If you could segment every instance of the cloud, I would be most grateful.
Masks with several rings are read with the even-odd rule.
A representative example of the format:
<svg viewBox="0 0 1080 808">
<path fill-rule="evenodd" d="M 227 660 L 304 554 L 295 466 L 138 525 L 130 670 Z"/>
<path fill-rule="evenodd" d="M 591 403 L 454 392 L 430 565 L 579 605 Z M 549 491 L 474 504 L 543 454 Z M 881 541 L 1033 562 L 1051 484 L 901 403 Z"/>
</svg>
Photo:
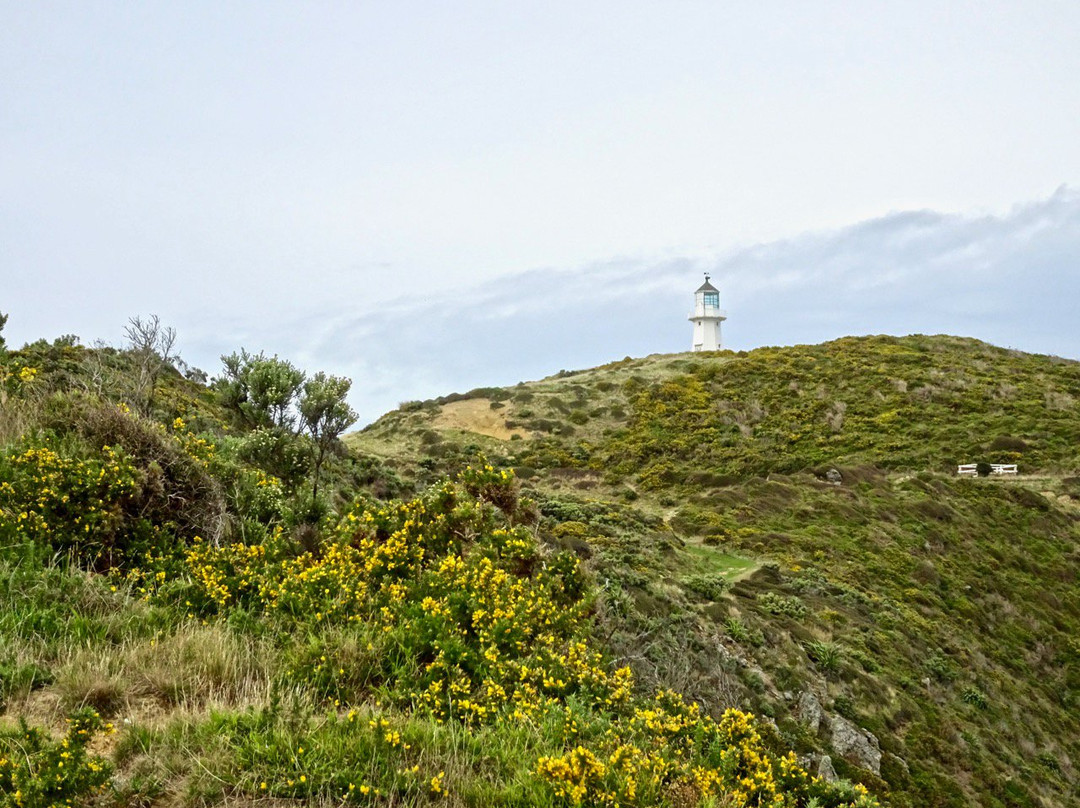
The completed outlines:
<svg viewBox="0 0 1080 808">
<path fill-rule="evenodd" d="M 927 211 L 899 212 L 837 230 L 754 246 L 710 258 L 623 259 L 571 270 L 529 271 L 440 299 L 430 299 L 356 319 L 338 318 L 312 353 L 342 364 L 361 354 L 367 373 L 374 373 L 380 394 L 358 394 L 367 418 L 397 403 L 381 396 L 394 391 L 403 399 L 540 377 L 564 368 L 586 367 L 626 356 L 686 350 L 691 330 L 685 318 L 702 271 L 710 271 L 720 287 L 731 319 L 724 325 L 726 346 L 744 350 L 761 345 L 816 342 L 854 333 L 953 333 L 1036 352 L 1080 357 L 1080 330 L 1075 325 L 1080 289 L 1080 194 L 1063 187 L 1046 200 L 1013 208 L 1007 215 L 971 217 Z"/>
<path fill-rule="evenodd" d="M 730 317 L 724 325 L 724 345 L 734 348 L 817 342 L 851 334 L 951 333 L 1035 352 L 1080 357 L 1080 331 L 1076 322 L 1080 283 L 1080 193 L 1063 188 L 1045 200 L 1020 206 L 1001 216 L 965 216 L 927 211 L 899 212 L 842 228 L 705 256 L 626 257 L 570 269 L 536 269 L 447 293 L 418 291 L 373 310 L 357 312 L 341 308 L 290 320 L 216 322 L 184 334 L 186 346 L 213 370 L 217 355 L 243 346 L 282 354 L 305 368 L 327 370 L 354 378 L 353 402 L 365 424 L 405 400 L 544 377 L 560 370 L 592 366 L 623 357 L 682 351 L 689 347 L 690 326 L 686 318 L 702 272 L 711 272 Z"/>
</svg>

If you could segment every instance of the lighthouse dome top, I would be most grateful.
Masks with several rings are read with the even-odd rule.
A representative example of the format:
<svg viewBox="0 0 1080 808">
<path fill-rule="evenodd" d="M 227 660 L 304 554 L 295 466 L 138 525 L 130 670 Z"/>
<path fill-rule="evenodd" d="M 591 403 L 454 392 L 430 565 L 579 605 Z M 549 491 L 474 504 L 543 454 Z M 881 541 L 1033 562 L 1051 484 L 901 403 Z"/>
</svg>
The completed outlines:
<svg viewBox="0 0 1080 808">
<path fill-rule="evenodd" d="M 708 292 L 718 292 L 719 290 L 711 284 L 708 274 L 703 284 L 697 289 L 695 293 Z"/>
</svg>

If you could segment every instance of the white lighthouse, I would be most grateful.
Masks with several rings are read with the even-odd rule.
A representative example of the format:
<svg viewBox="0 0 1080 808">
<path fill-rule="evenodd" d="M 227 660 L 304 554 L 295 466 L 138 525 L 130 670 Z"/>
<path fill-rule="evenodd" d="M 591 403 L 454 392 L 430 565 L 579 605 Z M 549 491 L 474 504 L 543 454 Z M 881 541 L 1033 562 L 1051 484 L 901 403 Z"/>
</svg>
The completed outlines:
<svg viewBox="0 0 1080 808">
<path fill-rule="evenodd" d="M 712 351 L 721 349 L 721 324 L 726 318 L 726 312 L 720 308 L 719 290 L 710 283 L 710 276 L 706 273 L 704 283 L 695 291 L 694 311 L 688 316 L 693 325 L 693 351 Z"/>
</svg>

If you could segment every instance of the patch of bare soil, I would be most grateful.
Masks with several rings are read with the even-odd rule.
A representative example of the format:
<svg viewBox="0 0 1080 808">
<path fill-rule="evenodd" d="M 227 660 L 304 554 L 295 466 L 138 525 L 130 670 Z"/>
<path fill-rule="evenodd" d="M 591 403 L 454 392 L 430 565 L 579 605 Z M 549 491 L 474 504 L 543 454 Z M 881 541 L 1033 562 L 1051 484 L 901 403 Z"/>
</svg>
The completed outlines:
<svg viewBox="0 0 1080 808">
<path fill-rule="evenodd" d="M 491 400 L 484 398 L 474 398 L 445 404 L 433 421 L 433 426 L 437 429 L 454 429 L 471 432 L 502 440 L 508 440 L 515 434 L 524 438 L 529 434 L 522 428 L 508 428 L 501 409 L 491 410 Z"/>
</svg>

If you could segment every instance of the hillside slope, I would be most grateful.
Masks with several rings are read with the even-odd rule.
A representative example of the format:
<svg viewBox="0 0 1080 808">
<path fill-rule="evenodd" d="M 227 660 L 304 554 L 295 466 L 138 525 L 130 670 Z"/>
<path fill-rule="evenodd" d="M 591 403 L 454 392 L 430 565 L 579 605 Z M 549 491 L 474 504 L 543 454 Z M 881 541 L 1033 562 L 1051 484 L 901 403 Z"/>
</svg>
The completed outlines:
<svg viewBox="0 0 1080 808">
<path fill-rule="evenodd" d="M 543 515 L 539 535 L 551 545 L 575 550 L 601 585 L 596 635 L 645 682 L 679 688 L 714 712 L 736 705 L 773 718 L 783 740 L 817 767 L 822 753 L 840 774 L 863 782 L 896 805 L 1076 805 L 1080 754 L 1080 526 L 1080 363 L 1051 357 L 1028 355 L 957 337 L 851 337 L 822 345 L 630 359 L 540 381 L 409 403 L 349 439 L 355 449 L 378 457 L 420 483 L 457 468 L 481 451 L 493 465 L 514 468 Z M 956 479 L 956 463 L 1018 463 L 1022 475 L 1013 479 Z M 483 426 L 471 431 L 466 412 L 483 413 Z"/>
<path fill-rule="evenodd" d="M 224 372 L 212 384 L 174 359 L 153 318 L 147 341 L 124 349 L 80 347 L 73 336 L 8 352 L 0 338 L 0 808 L 105 805 L 615 806 L 620 805 L 871 808 L 879 804 L 863 785 L 811 776 L 773 724 L 742 711 L 688 698 L 670 688 L 672 677 L 638 674 L 611 653 L 637 624 L 613 612 L 616 578 L 601 579 L 581 563 L 601 524 L 609 526 L 612 553 L 640 541 L 659 570 L 669 561 L 651 540 L 660 519 L 627 507 L 523 498 L 513 473 L 477 459 L 425 484 L 434 464 L 403 464 L 400 476 L 376 457 L 348 452 L 335 437 L 349 420 L 346 380 L 304 372 L 282 359 L 243 351 L 223 358 Z M 754 569 L 752 561 L 702 554 L 699 590 L 712 592 Z M 447 425 L 488 426 L 489 439 L 524 437 L 465 406 Z M 622 581 L 632 568 L 620 562 L 612 566 Z"/>
</svg>

